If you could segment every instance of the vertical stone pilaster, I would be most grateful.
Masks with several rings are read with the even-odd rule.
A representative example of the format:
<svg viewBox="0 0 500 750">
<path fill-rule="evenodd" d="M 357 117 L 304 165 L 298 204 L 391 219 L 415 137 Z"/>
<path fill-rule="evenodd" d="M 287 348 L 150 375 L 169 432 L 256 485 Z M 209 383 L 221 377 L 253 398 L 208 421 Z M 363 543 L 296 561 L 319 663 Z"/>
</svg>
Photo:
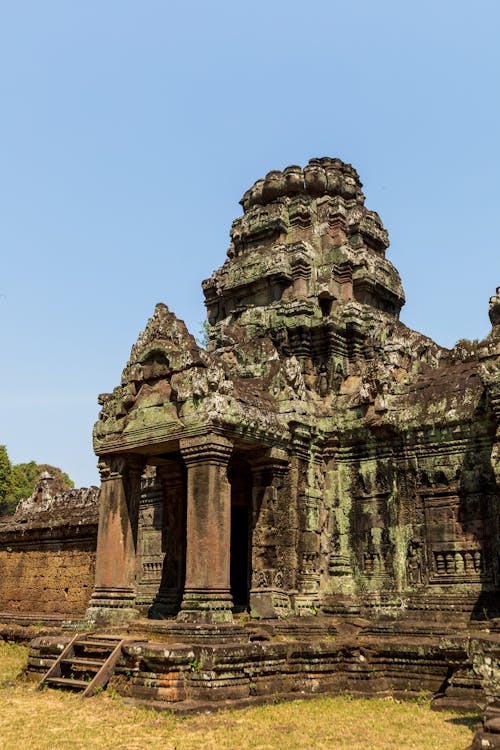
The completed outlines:
<svg viewBox="0 0 500 750">
<path fill-rule="evenodd" d="M 141 493 L 138 526 L 136 606 L 144 613 L 146 607 L 150 608 L 159 591 L 165 554 L 165 550 L 163 530 L 164 502 L 163 489 L 156 467 L 150 466 L 143 474 L 141 478 Z"/>
<path fill-rule="evenodd" d="M 253 614 L 263 617 L 275 617 L 290 611 L 290 589 L 294 576 L 293 566 L 287 554 L 287 544 L 291 539 L 291 529 L 287 516 L 289 502 L 288 493 L 283 492 L 288 471 L 288 454 L 278 449 L 270 449 L 267 454 L 251 465 L 253 490 L 252 509 L 252 584 L 250 592 L 250 607 Z"/>
<path fill-rule="evenodd" d="M 183 599 L 178 619 L 182 621 L 212 623 L 232 621 L 232 599 L 230 589 L 230 540 L 231 518 L 231 492 L 227 472 L 227 466 L 233 447 L 230 441 L 217 435 L 210 435 L 181 439 L 180 448 L 187 470 L 187 514 L 186 575 Z"/>
<path fill-rule="evenodd" d="M 295 297 L 306 297 L 309 292 L 309 288 L 311 273 L 310 259 L 303 253 L 298 253 L 292 262 L 293 288 Z"/>
<path fill-rule="evenodd" d="M 340 294 L 340 298 L 344 300 L 353 298 L 353 278 L 352 267 L 349 263 L 345 263 L 340 266 L 334 266 L 334 280 L 339 284 Z"/>
<path fill-rule="evenodd" d="M 94 589 L 86 615 L 87 619 L 103 622 L 120 622 L 130 620 L 137 615 L 134 605 L 135 599 L 138 514 L 140 491 L 140 480 L 145 461 L 137 455 L 107 457 L 99 462 L 101 484 L 95 582 Z"/>
<path fill-rule="evenodd" d="M 167 464 L 158 466 L 158 474 L 161 482 L 163 515 L 162 524 L 162 548 L 164 552 L 163 567 L 160 586 L 148 616 L 153 619 L 159 619 L 176 614 L 179 610 L 184 588 L 186 533 L 185 523 L 186 507 L 186 492 L 184 471 L 180 462 L 171 461 Z"/>
</svg>

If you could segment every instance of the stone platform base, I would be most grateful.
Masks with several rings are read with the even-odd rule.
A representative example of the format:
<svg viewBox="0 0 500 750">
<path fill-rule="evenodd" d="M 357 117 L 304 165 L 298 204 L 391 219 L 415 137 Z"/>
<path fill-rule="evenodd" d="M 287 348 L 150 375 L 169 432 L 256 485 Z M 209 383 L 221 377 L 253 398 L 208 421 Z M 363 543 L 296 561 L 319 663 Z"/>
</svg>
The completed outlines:
<svg viewBox="0 0 500 750">
<path fill-rule="evenodd" d="M 247 629 L 235 623 L 200 623 L 180 622 L 175 619 L 171 620 L 137 620 L 128 627 L 128 633 L 132 636 L 136 636 L 169 642 L 193 644 L 210 643 L 243 643 L 249 641 Z"/>
<path fill-rule="evenodd" d="M 284 621 L 268 621 L 264 623 L 205 625 L 181 624 L 175 621 L 146 621 L 136 622 L 121 630 L 114 628 L 97 632 L 119 633 L 127 639 L 120 662 L 110 683 L 116 691 L 129 700 L 184 713 L 219 709 L 228 705 L 247 705 L 279 699 L 301 698 L 314 695 L 347 693 L 357 696 L 393 696 L 408 699 L 419 697 L 424 693 L 434 697 L 434 708 L 453 708 L 457 710 L 483 710 L 485 701 L 480 681 L 473 673 L 468 654 L 468 645 L 472 635 L 466 632 L 424 633 L 417 628 L 413 633 L 406 623 L 406 633 L 385 630 L 356 617 L 315 617 Z M 48 669 L 71 635 L 59 637 L 38 637 L 30 643 L 29 671 L 35 677 Z"/>
<path fill-rule="evenodd" d="M 65 619 L 67 619 L 68 615 L 58 615 L 43 613 L 34 613 L 28 614 L 24 613 L 0 612 L 0 623 L 2 623 L 28 627 L 27 626 L 56 627 L 61 627 Z"/>
<path fill-rule="evenodd" d="M 476 734 L 472 743 L 467 750 L 500 750 L 500 701 L 495 701 L 487 707 L 484 715 L 483 724 Z"/>
<path fill-rule="evenodd" d="M 64 621 L 67 615 L 50 615 L 43 613 L 26 614 L 7 612 L 0 612 L 0 640 L 12 641 L 28 643 L 33 639 L 39 636 L 56 634 L 60 633 L 63 627 Z"/>
</svg>

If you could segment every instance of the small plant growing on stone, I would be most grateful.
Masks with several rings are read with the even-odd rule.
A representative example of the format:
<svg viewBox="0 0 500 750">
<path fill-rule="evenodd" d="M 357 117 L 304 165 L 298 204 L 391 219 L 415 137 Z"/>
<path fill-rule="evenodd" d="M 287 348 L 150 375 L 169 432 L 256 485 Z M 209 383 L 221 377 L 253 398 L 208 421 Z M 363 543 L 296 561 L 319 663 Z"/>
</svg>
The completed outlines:
<svg viewBox="0 0 500 750">
<path fill-rule="evenodd" d="M 209 335 L 210 325 L 207 320 L 201 321 L 200 328 L 198 334 L 195 338 L 197 344 L 201 347 L 206 348 L 209 342 Z"/>
<path fill-rule="evenodd" d="M 426 705 L 429 703 L 430 697 L 429 693 L 423 689 L 421 689 L 418 694 L 415 698 L 415 702 L 419 705 Z"/>
<path fill-rule="evenodd" d="M 248 612 L 243 612 L 239 614 L 239 625 L 244 626 L 249 622 L 250 616 Z"/>
</svg>

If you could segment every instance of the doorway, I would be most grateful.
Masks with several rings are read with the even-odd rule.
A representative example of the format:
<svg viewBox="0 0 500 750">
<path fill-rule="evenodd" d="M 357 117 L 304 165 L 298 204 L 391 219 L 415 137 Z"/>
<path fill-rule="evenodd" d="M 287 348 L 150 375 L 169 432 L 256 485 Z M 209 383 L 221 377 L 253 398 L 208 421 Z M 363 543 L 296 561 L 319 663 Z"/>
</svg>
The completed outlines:
<svg viewBox="0 0 500 750">
<path fill-rule="evenodd" d="M 228 468 L 228 477 L 231 487 L 231 531 L 230 554 L 230 584 L 234 607 L 237 611 L 244 611 L 248 608 L 251 573 L 251 513 L 252 491 L 251 471 L 247 463 L 237 456 L 231 459 Z"/>
</svg>

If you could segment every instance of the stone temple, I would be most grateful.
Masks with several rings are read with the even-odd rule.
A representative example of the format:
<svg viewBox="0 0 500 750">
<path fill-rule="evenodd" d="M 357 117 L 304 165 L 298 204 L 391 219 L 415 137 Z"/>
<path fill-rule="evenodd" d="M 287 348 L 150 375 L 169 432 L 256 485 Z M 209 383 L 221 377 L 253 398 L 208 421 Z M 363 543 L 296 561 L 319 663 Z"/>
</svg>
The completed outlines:
<svg viewBox="0 0 500 750">
<path fill-rule="evenodd" d="M 35 621 L 126 632 L 131 640 L 123 646 L 121 678 L 127 675 L 129 695 L 151 702 L 245 700 L 275 694 L 346 690 L 366 694 L 435 692 L 437 703 L 473 708 L 500 697 L 499 653 L 500 419 L 500 287 L 490 301 L 491 333 L 481 342 L 460 341 L 451 351 L 403 325 L 398 317 L 405 300 L 399 273 L 385 255 L 390 241 L 378 214 L 367 208 L 356 169 L 338 159 L 324 158 L 266 174 L 242 198 L 243 213 L 232 225 L 227 260 L 203 284 L 208 317 L 206 348 L 199 344 L 165 304 L 159 304 L 133 347 L 120 382 L 112 393 L 99 395 L 101 410 L 93 433 L 101 480 L 97 525 L 97 491 L 81 491 L 51 500 L 47 481 L 0 526 L 0 623 Z M 62 638 L 46 635 L 33 641 L 29 669 L 42 672 L 62 649 Z"/>
<path fill-rule="evenodd" d="M 93 434 L 102 480 L 95 586 L 87 614 L 92 619 L 114 621 L 146 612 L 153 618 L 176 616 L 179 620 L 209 623 L 231 621 L 235 607 L 264 618 L 320 613 L 446 610 L 468 615 L 495 606 L 499 588 L 499 380 L 500 297 L 491 298 L 492 334 L 477 346 L 465 343 L 450 352 L 398 321 L 404 294 L 399 274 L 385 254 L 390 240 L 377 212 L 368 210 L 356 170 L 338 159 L 322 158 L 267 174 L 242 196 L 243 215 L 233 222 L 226 262 L 202 284 L 208 313 L 208 347 L 204 350 L 165 304 L 159 304 L 133 349 L 117 389 L 99 397 L 102 409 Z"/>
</svg>

